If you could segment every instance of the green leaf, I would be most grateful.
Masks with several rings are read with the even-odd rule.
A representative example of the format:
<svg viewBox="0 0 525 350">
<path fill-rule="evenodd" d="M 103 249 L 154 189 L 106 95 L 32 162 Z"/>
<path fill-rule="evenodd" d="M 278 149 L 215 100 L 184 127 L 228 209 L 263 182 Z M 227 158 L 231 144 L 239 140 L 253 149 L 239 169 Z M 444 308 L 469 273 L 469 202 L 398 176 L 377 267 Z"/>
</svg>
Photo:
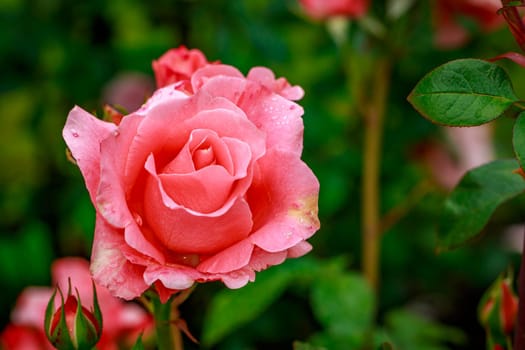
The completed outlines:
<svg viewBox="0 0 525 350">
<path fill-rule="evenodd" d="M 399 309 L 388 312 L 385 317 L 386 328 L 396 348 L 404 350 L 445 350 L 450 348 L 444 344 L 464 344 L 466 340 L 465 334 L 459 329 L 441 324 L 406 309 Z"/>
<path fill-rule="evenodd" d="M 514 172 L 520 167 L 515 160 L 498 160 L 471 170 L 464 176 L 445 202 L 443 211 L 439 219 L 438 236 L 438 250 L 447 250 L 458 246 L 473 238 L 482 230 L 497 207 L 507 200 L 519 194 L 525 190 L 525 180 L 519 175 Z"/>
<path fill-rule="evenodd" d="M 312 307 L 314 314 L 322 325 L 326 328 L 326 333 L 322 338 L 332 337 L 340 343 L 345 343 L 347 348 L 358 348 L 363 344 L 372 324 L 374 304 L 374 293 L 363 277 L 357 274 L 341 272 L 337 274 L 327 275 L 319 279 L 318 283 L 314 284 L 311 297 Z"/>
<path fill-rule="evenodd" d="M 499 65 L 476 59 L 462 59 L 449 62 L 435 69 L 422 78 L 410 94 L 408 100 L 418 112 L 435 123 L 452 126 L 472 126 L 487 123 L 499 117 L 510 107 L 519 100 L 514 93 L 511 82 L 506 72 Z"/>
<path fill-rule="evenodd" d="M 204 324 L 202 339 L 203 345 L 210 346 L 215 344 L 228 334 L 236 329 L 244 323 L 254 320 L 259 315 L 273 302 L 278 299 L 287 286 L 293 275 L 286 269 L 280 267 L 267 270 L 258 274 L 255 282 L 247 285 L 240 289 L 234 290 L 226 289 L 221 291 L 214 297 L 208 310 Z"/>
<path fill-rule="evenodd" d="M 525 169 L 525 113 L 521 113 L 518 117 L 514 125 L 513 132 L 513 143 L 514 151 L 522 169 Z"/>
<path fill-rule="evenodd" d="M 51 332 L 50 334 L 52 321 L 55 311 L 55 305 L 54 305 L 56 294 L 58 289 L 58 285 L 54 290 L 53 293 L 50 298 L 46 307 L 45 315 L 44 324 L 45 333 L 48 339 L 51 341 Z"/>
</svg>

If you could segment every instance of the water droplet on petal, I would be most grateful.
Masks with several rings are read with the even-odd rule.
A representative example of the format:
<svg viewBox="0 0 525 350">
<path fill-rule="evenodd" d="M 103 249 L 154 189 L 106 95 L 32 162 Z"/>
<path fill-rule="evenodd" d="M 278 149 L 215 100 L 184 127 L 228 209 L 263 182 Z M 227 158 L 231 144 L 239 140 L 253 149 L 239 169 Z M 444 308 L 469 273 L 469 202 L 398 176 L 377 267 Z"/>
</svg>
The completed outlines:
<svg viewBox="0 0 525 350">
<path fill-rule="evenodd" d="M 119 136 L 120 132 L 118 130 L 114 130 L 113 133 L 113 135 L 116 136 L 114 137 Z"/>
<path fill-rule="evenodd" d="M 73 137 L 79 137 L 79 135 L 76 129 L 71 129 L 71 133 Z"/>
<path fill-rule="evenodd" d="M 136 222 L 139 226 L 142 226 L 143 222 L 142 218 L 139 214 L 135 213 L 133 213 L 133 217 Z"/>
</svg>

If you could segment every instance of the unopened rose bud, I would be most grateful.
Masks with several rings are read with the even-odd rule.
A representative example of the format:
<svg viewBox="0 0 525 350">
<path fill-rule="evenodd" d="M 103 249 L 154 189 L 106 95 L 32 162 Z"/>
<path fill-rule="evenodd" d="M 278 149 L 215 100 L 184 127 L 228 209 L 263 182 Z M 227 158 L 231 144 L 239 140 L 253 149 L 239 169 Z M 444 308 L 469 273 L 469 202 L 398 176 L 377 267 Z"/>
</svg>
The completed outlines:
<svg viewBox="0 0 525 350">
<path fill-rule="evenodd" d="M 503 330 L 505 334 L 511 334 L 514 328 L 515 323 L 517 315 L 518 307 L 518 298 L 512 288 L 510 280 L 508 284 L 505 282 L 501 284 L 501 291 L 502 295 L 501 300 L 500 317 L 502 321 Z"/>
<path fill-rule="evenodd" d="M 482 298 L 479 309 L 479 316 L 480 322 L 486 330 L 489 343 L 492 343 L 494 349 L 498 349 L 498 346 L 505 350 L 506 339 L 512 334 L 517 316 L 518 302 L 518 298 L 512 287 L 513 281 L 513 276 L 509 272 L 506 276 L 502 275 L 493 283 Z"/>
<path fill-rule="evenodd" d="M 76 296 L 72 295 L 70 285 L 65 303 L 62 292 L 58 286 L 55 290 L 47 306 L 45 317 L 45 329 L 46 335 L 51 343 L 59 350 L 90 350 L 98 341 L 102 332 L 102 317 L 97 298 L 95 286 L 93 284 L 93 309 L 89 310 L 82 306 L 78 292 Z M 58 289 L 61 299 L 61 305 L 55 312 L 54 308 L 54 303 L 57 291 Z"/>
</svg>

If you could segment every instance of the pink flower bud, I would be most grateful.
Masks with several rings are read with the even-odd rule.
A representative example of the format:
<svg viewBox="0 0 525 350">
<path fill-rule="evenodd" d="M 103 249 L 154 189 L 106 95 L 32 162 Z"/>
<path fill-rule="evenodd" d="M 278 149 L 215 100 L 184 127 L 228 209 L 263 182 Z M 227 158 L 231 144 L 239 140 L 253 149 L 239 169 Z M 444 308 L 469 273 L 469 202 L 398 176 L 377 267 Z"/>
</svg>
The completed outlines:
<svg viewBox="0 0 525 350">
<path fill-rule="evenodd" d="M 46 335 L 51 343 L 59 350 L 66 349 L 90 349 L 99 341 L 102 331 L 102 318 L 97 299 L 95 286 L 93 286 L 94 295 L 93 302 L 93 309 L 89 310 L 82 306 L 79 295 L 77 290 L 76 296 L 72 295 L 70 285 L 65 303 L 62 292 L 58 286 L 49 301 L 46 311 L 45 318 L 45 329 Z M 61 306 L 54 312 L 54 305 L 57 289 L 61 298 Z"/>
</svg>

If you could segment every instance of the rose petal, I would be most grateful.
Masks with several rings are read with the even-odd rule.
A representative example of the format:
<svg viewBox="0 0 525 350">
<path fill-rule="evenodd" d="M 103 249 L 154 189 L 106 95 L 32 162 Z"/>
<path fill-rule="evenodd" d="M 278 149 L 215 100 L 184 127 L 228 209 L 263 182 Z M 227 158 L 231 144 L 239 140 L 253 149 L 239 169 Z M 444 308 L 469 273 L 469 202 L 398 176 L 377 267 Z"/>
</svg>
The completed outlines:
<svg viewBox="0 0 525 350">
<path fill-rule="evenodd" d="M 199 113 L 185 123 L 185 127 L 190 130 L 199 129 L 209 129 L 214 131 L 221 137 L 226 137 L 236 139 L 244 142 L 249 145 L 252 153 L 251 159 L 255 160 L 259 158 L 265 153 L 266 143 L 266 137 L 264 133 L 257 129 L 256 125 L 247 120 L 244 114 L 239 114 L 238 111 L 217 108 L 199 112 Z"/>
<path fill-rule="evenodd" d="M 241 72 L 232 66 L 226 65 L 219 64 L 215 65 L 209 65 L 202 68 L 198 70 L 192 75 L 191 80 L 193 91 L 197 91 L 212 78 L 218 76 L 239 78 L 244 79 L 244 77 Z M 231 87 L 224 91 L 232 91 Z"/>
<path fill-rule="evenodd" d="M 278 265 L 284 262 L 287 257 L 287 251 L 273 252 L 268 252 L 256 247 L 252 255 L 251 259 L 249 263 L 249 267 L 255 271 L 261 271 L 269 267 L 269 266 L 273 266 Z"/>
<path fill-rule="evenodd" d="M 120 231 L 107 224 L 101 216 L 97 215 L 91 261 L 91 271 L 96 282 L 105 287 L 115 296 L 128 300 L 130 300 L 141 295 L 148 287 L 144 280 L 143 275 L 145 268 L 141 266 L 130 263 L 123 254 L 121 250 L 126 246 Z"/>
<path fill-rule="evenodd" d="M 47 287 L 28 287 L 21 293 L 16 302 L 16 306 L 11 315 L 11 319 L 15 324 L 22 325 L 32 326 L 43 329 L 45 310 L 53 292 L 51 288 Z"/>
<path fill-rule="evenodd" d="M 247 240 L 243 240 L 223 250 L 219 253 L 203 261 L 196 267 L 199 272 L 214 274 L 217 273 L 226 273 L 240 269 L 248 265 L 251 257 L 254 246 Z"/>
<path fill-rule="evenodd" d="M 144 273 L 144 280 L 149 285 L 153 285 L 158 279 L 166 288 L 174 290 L 183 290 L 191 287 L 198 276 L 193 269 L 180 266 L 172 266 L 174 265 L 167 266 L 154 264 L 156 265 L 149 265 Z"/>
<path fill-rule="evenodd" d="M 170 161 L 162 171 L 162 173 L 186 174 L 194 172 L 199 169 L 213 163 L 223 166 L 230 174 L 234 174 L 233 162 L 228 147 L 224 142 L 214 131 L 207 129 L 197 129 L 192 131 L 188 141 L 174 159 Z"/>
<path fill-rule="evenodd" d="M 158 175 L 163 188 L 168 196 L 176 203 L 180 206 L 191 210 L 200 213 L 210 214 L 218 210 L 224 212 L 228 210 L 237 198 L 245 192 L 249 184 L 250 177 L 247 168 L 251 160 L 251 153 L 248 145 L 235 139 L 224 139 L 219 143 L 226 149 L 221 151 L 228 154 L 224 155 L 217 154 L 217 158 L 227 158 L 229 164 L 227 169 L 219 165 L 211 165 L 188 174 L 166 173 Z M 162 172 L 171 172 L 172 164 L 171 162 Z M 245 177 L 247 181 L 240 182 L 236 181 Z M 234 156 L 235 164 L 233 164 L 232 154 Z"/>
<path fill-rule="evenodd" d="M 156 241 L 156 238 L 151 234 L 146 237 L 146 234 L 149 233 L 145 227 L 140 227 L 136 221 L 132 222 L 125 227 L 124 236 L 126 243 L 135 250 L 143 255 L 150 257 L 154 259 L 161 264 L 165 262 L 165 257 L 163 253 L 152 241 Z M 142 222 L 143 219 L 137 214 L 135 214 L 138 221 Z M 143 259 L 139 259 L 135 262 L 141 261 Z M 126 252 L 122 252 L 126 255 L 127 256 Z"/>
<path fill-rule="evenodd" d="M 133 220 L 132 216 L 126 200 L 126 192 L 123 184 L 128 177 L 125 173 L 126 161 L 127 155 L 132 141 L 138 127 L 143 119 L 133 115 L 124 117 L 119 127 L 111 135 L 101 142 L 99 147 L 101 152 L 100 163 L 100 177 L 95 204 L 99 211 L 109 223 L 116 227 L 123 228 Z"/>
<path fill-rule="evenodd" d="M 100 143 L 117 129 L 116 125 L 98 119 L 76 105 L 70 112 L 63 130 L 63 137 L 78 165 L 82 173 L 92 201 L 95 202 L 95 198 L 99 179 L 100 165 L 99 167 L 100 157 Z"/>
<path fill-rule="evenodd" d="M 217 217 L 191 211 L 177 206 L 170 208 L 169 197 L 162 188 L 160 180 L 156 174 L 151 174 L 145 193 L 145 202 L 149 204 L 144 208 L 146 220 L 159 240 L 169 249 L 179 253 L 211 254 L 221 250 L 246 237 L 251 230 L 252 225 L 250 208 L 245 201 L 240 199 L 234 202 L 230 209 Z M 167 207 L 165 204 L 168 199 Z"/>
<path fill-rule="evenodd" d="M 237 289 L 245 286 L 249 282 L 253 282 L 255 279 L 255 273 L 251 270 L 245 269 L 243 270 L 235 271 L 231 273 L 223 275 L 220 278 L 227 287 L 231 289 Z"/>
<path fill-rule="evenodd" d="M 304 96 L 304 92 L 302 88 L 298 86 L 291 86 L 286 79 L 282 78 L 276 79 L 274 73 L 269 69 L 265 67 L 254 67 L 248 72 L 247 79 L 257 82 L 272 91 L 282 96 L 287 99 L 292 100 L 299 100 Z"/>
<path fill-rule="evenodd" d="M 171 199 L 182 207 L 190 209 L 196 212 L 206 214 L 214 212 L 222 208 L 228 198 L 234 184 L 235 179 L 222 167 L 214 165 L 206 167 L 192 174 L 160 174 L 158 177 L 162 183 L 163 188 Z"/>
<path fill-rule="evenodd" d="M 158 199 L 162 201 L 163 205 L 167 208 L 175 210 L 176 209 L 183 209 L 190 214 L 197 216 L 214 217 L 218 217 L 224 214 L 231 209 L 237 199 L 243 194 L 250 183 L 252 176 L 251 167 L 245 177 L 238 182 L 233 191 L 231 191 L 227 200 L 216 210 L 209 212 L 202 212 L 186 206 L 182 203 L 176 202 L 168 193 L 164 185 L 165 180 L 169 186 L 170 184 L 170 180 L 169 176 L 160 176 L 157 172 L 156 162 L 154 156 L 150 155 L 147 160 L 145 165 L 145 169 L 151 176 L 147 181 L 145 188 L 145 194 L 150 196 L 147 198 L 157 198 L 157 194 L 151 194 L 152 191 L 159 194 Z M 201 195 L 206 195 L 206 191 L 202 191 L 208 189 L 207 185 L 202 185 L 201 191 Z M 214 180 L 206 177 L 202 178 L 202 180 L 205 184 Z M 192 176 L 197 176 L 196 181 L 199 179 L 195 172 Z M 203 202 L 208 199 L 202 198 Z"/>
<path fill-rule="evenodd" d="M 287 250 L 287 257 L 290 258 L 295 258 L 300 257 L 306 254 L 312 250 L 312 245 L 305 241 L 301 241 L 296 245 L 292 247 Z"/>
<path fill-rule="evenodd" d="M 250 240 L 255 244 L 266 251 L 273 252 L 283 251 L 296 245 L 300 242 L 310 237 L 320 226 L 317 215 L 317 200 L 319 188 L 319 183 L 312 171 L 299 159 L 293 154 L 274 150 L 258 161 L 259 169 L 258 173 L 265 176 L 255 176 L 251 187 L 247 195 L 253 213 L 260 213 L 254 219 L 255 232 L 250 236 Z"/>
<path fill-rule="evenodd" d="M 64 293 L 69 289 L 69 280 L 73 289 L 77 289 L 79 293 L 82 305 L 90 309 L 92 306 L 93 293 L 92 286 L 92 277 L 89 268 L 89 262 L 83 258 L 73 257 L 68 257 L 66 258 L 58 259 L 54 261 L 51 267 L 51 271 L 53 280 L 53 284 L 58 285 Z M 98 298 L 102 305 L 106 303 L 108 299 L 114 299 L 106 288 L 100 287 L 97 290 Z M 58 307 L 58 297 L 56 303 Z"/>
<path fill-rule="evenodd" d="M 303 121 L 301 117 L 304 113 L 302 107 L 295 103 L 262 87 L 258 84 L 249 84 L 238 104 L 243 109 L 250 120 L 262 131 L 266 133 L 266 138 L 267 150 L 275 148 L 290 152 L 300 156 L 303 145 Z"/>
</svg>

